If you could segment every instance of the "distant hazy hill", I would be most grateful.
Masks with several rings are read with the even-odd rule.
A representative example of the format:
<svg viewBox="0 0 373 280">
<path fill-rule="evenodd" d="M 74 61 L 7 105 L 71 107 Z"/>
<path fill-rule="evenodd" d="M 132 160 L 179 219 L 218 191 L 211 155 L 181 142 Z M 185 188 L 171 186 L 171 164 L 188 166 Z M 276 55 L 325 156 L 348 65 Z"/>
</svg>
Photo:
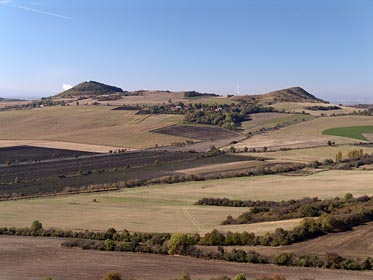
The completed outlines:
<svg viewBox="0 0 373 280">
<path fill-rule="evenodd" d="M 101 83 L 93 81 L 88 81 L 90 82 L 84 82 L 77 85 L 68 90 L 65 91 L 55 96 L 58 97 L 68 97 L 85 96 L 102 95 L 114 93 L 123 92 L 121 88 L 113 86 L 108 85 Z"/>
<path fill-rule="evenodd" d="M 287 102 L 320 102 L 325 103 L 325 101 L 314 96 L 306 91 L 300 87 L 292 87 L 290 88 L 278 90 L 264 94 L 254 95 L 238 96 L 233 99 L 252 102 L 259 103 L 263 102 L 264 103 Z"/>
<path fill-rule="evenodd" d="M 23 101 L 20 99 L 16 99 L 2 98 L 0 96 L 0 101 L 4 101 L 8 102 L 15 101 Z"/>
</svg>

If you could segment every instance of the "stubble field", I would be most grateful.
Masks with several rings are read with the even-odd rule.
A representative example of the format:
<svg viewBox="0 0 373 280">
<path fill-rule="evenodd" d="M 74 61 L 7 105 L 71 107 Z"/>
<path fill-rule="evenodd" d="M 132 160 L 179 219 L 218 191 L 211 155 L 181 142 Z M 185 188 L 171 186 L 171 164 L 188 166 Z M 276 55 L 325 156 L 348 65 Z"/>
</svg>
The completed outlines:
<svg viewBox="0 0 373 280">
<path fill-rule="evenodd" d="M 248 209 L 246 208 L 199 206 L 193 204 L 202 197 L 225 197 L 233 199 L 270 200 L 285 200 L 301 198 L 307 196 L 311 197 L 328 198 L 338 196 L 342 197 L 345 193 L 350 192 L 355 195 L 373 195 L 371 184 L 373 177 L 373 173 L 369 171 L 355 171 L 329 171 L 307 176 L 293 176 L 273 175 L 192 182 L 125 189 L 123 191 L 94 194 L 75 195 L 14 201 L 0 202 L 0 222 L 2 226 L 29 226 L 33 220 L 41 220 L 46 228 L 52 227 L 68 229 L 81 229 L 104 230 L 111 227 L 133 231 L 150 232 L 206 232 L 216 228 L 223 231 L 241 231 L 245 230 L 260 233 L 273 230 L 278 227 L 291 228 L 298 224 L 300 220 L 295 220 L 245 225 L 220 226 L 220 223 L 229 215 L 235 217 Z"/>
<path fill-rule="evenodd" d="M 152 133 L 149 131 L 181 122 L 183 115 L 135 115 L 136 111 L 110 110 L 114 107 L 102 106 L 68 106 L 64 107 L 56 106 L 29 110 L 8 111 L 0 112 L 0 140 L 44 140 L 86 144 L 108 146 L 112 146 L 120 148 L 145 148 L 164 145 L 169 145 L 174 142 L 182 142 L 188 139 L 181 137 Z M 68 147 L 57 147 L 60 148 L 70 148 Z"/>
</svg>

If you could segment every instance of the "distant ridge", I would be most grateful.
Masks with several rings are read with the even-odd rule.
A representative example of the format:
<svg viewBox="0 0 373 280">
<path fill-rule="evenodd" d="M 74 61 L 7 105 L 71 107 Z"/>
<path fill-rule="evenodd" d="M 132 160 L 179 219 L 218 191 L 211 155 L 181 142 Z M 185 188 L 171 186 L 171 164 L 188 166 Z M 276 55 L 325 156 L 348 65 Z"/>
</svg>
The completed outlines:
<svg viewBox="0 0 373 280">
<path fill-rule="evenodd" d="M 0 101 L 4 101 L 8 102 L 13 101 L 24 101 L 20 99 L 8 98 L 4 98 L 0 97 Z"/>
<path fill-rule="evenodd" d="M 56 95 L 56 97 L 63 97 L 61 98 L 68 97 L 89 96 L 103 95 L 107 94 L 123 92 L 121 88 L 113 86 L 108 85 L 94 81 L 90 81 L 88 82 L 84 82 L 79 84 L 75 86 L 70 89 Z"/>
<path fill-rule="evenodd" d="M 253 95 L 238 96 L 233 99 L 237 100 L 250 102 L 257 103 L 265 103 L 270 104 L 268 103 L 285 102 L 308 102 L 323 103 L 327 102 L 316 97 L 300 87 L 292 87 L 289 88 L 278 90 L 263 94 Z"/>
</svg>

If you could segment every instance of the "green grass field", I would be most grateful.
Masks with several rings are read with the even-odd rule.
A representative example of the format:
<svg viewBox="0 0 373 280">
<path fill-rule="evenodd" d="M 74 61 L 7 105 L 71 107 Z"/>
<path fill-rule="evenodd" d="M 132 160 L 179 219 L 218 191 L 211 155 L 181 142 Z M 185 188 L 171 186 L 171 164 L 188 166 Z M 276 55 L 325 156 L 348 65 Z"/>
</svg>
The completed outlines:
<svg viewBox="0 0 373 280">
<path fill-rule="evenodd" d="M 206 232 L 216 228 L 223 231 L 241 231 L 245 230 L 260 233 L 274 230 L 278 227 L 291 228 L 298 224 L 300 220 L 293 220 L 255 224 L 221 226 L 220 223 L 229 215 L 236 217 L 248 208 L 220 207 L 193 205 L 198 199 L 205 197 L 260 200 L 285 200 L 301 198 L 307 196 L 312 197 L 329 198 L 337 196 L 342 197 L 347 191 L 355 195 L 373 194 L 371 183 L 373 179 L 373 172 L 365 171 L 328 171 L 308 176 L 290 176 L 276 175 L 249 177 L 170 184 L 124 189 L 122 191 L 91 194 L 74 195 L 0 202 L 0 226 L 29 226 L 33 220 L 39 220 L 48 228 L 105 230 L 111 226 L 119 230 L 126 229 L 131 231 L 154 232 Z"/>
<path fill-rule="evenodd" d="M 369 140 L 362 134 L 367 133 L 373 133 L 373 126 L 355 126 L 351 127 L 338 127 L 325 130 L 321 133 L 324 135 L 328 135 L 339 136 L 365 141 Z"/>
</svg>

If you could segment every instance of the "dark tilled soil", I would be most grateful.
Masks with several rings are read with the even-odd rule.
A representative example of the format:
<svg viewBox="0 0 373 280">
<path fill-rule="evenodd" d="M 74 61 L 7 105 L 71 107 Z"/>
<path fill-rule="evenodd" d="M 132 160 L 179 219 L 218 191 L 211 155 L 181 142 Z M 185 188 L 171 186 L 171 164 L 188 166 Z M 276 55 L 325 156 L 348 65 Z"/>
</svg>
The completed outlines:
<svg viewBox="0 0 373 280">
<path fill-rule="evenodd" d="M 62 149 L 47 148 L 27 146 L 16 146 L 14 147 L 8 147 L 0 148 L 0 164 L 4 164 L 18 162 L 28 162 L 46 160 L 61 158 L 67 158 L 86 155 L 92 155 L 96 153 L 85 152 Z"/>
<path fill-rule="evenodd" d="M 87 186 L 91 184 L 110 184 L 116 182 L 134 179 L 144 180 L 178 174 L 174 171 L 211 164 L 237 161 L 250 160 L 250 158 L 236 155 L 224 154 L 207 158 L 197 158 L 199 153 L 155 150 L 157 151 L 143 151 L 129 152 L 118 154 L 108 154 L 88 156 L 79 158 L 52 160 L 33 163 L 16 164 L 8 166 L 0 166 L 0 195 L 3 194 L 21 193 L 25 195 L 31 195 L 55 192 L 61 192 L 66 187 L 76 187 Z"/>
<path fill-rule="evenodd" d="M 223 139 L 239 135 L 237 133 L 218 127 L 209 127 L 189 126 L 174 125 L 151 131 L 153 132 L 170 135 L 174 136 L 185 137 L 200 140 L 214 140 Z"/>
<path fill-rule="evenodd" d="M 284 276 L 289 280 L 302 279 L 329 280 L 355 280 L 359 279 L 364 280 L 373 279 L 373 273 L 335 270 L 282 267 L 270 265 L 260 265 L 233 263 L 209 260 L 203 260 L 186 257 L 178 257 L 142 254 L 136 254 L 116 252 L 103 252 L 99 251 L 63 248 L 59 245 L 63 239 L 53 238 L 9 236 L 0 236 L 0 280 L 20 280 L 24 279 L 35 280 L 43 279 L 47 276 L 51 276 L 53 280 L 72 279 L 90 280 L 101 279 L 105 272 L 112 271 L 120 272 L 124 279 L 150 279 L 155 280 L 174 279 L 178 278 L 186 271 L 190 273 L 193 279 L 207 279 L 224 275 L 232 277 L 239 273 L 243 273 L 250 278 L 277 273 Z"/>
</svg>

